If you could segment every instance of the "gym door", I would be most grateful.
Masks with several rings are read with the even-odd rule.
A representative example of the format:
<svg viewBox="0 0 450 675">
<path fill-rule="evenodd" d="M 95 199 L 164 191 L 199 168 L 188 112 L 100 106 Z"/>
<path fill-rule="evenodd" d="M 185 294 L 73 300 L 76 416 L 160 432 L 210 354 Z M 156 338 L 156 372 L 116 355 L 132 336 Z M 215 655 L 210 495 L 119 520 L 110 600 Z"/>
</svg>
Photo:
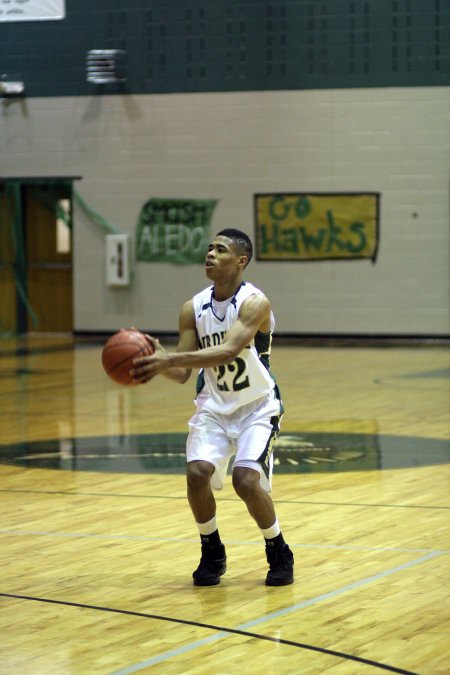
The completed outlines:
<svg viewBox="0 0 450 675">
<path fill-rule="evenodd" d="M 71 204 L 64 189 L 59 196 L 53 188 L 51 201 L 45 199 L 45 189 L 38 192 L 31 188 L 25 188 L 24 201 L 24 216 L 26 251 L 27 279 L 28 298 L 35 315 L 35 322 L 29 314 L 26 322 L 28 331 L 49 332 L 71 332 L 73 328 L 72 264 L 72 233 L 64 214 L 70 214 Z"/>
</svg>

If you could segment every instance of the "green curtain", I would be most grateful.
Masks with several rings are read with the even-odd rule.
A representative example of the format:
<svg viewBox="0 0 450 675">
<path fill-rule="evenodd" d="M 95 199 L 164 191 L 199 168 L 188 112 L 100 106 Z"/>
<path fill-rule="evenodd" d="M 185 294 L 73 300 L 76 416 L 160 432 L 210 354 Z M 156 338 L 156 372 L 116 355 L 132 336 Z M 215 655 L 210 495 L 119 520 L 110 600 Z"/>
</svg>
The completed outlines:
<svg viewBox="0 0 450 675">
<path fill-rule="evenodd" d="M 96 225 L 109 234 L 119 234 L 120 230 L 114 226 L 109 223 L 106 219 L 88 205 L 76 190 L 73 190 L 73 195 L 75 200 L 79 205 L 85 212 L 91 220 Z"/>
<path fill-rule="evenodd" d="M 21 192 L 21 183 L 17 180 L 6 182 L 4 188 L 10 215 L 8 219 L 11 230 L 15 259 L 13 266 L 14 279 L 17 292 L 34 327 L 38 329 L 38 320 L 29 300 L 27 292 L 26 258 L 25 245 L 23 233 L 23 208 Z M 8 222 L 0 223 L 0 227 L 8 225 Z"/>
</svg>

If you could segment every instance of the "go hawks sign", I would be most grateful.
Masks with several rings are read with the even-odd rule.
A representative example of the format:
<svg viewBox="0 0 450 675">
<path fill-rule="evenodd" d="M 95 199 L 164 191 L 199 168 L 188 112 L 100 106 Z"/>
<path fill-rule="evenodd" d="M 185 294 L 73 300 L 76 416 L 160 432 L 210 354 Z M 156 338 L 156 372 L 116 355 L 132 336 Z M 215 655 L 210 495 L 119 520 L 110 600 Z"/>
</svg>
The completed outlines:
<svg viewBox="0 0 450 675">
<path fill-rule="evenodd" d="M 375 262 L 377 252 L 379 229 L 379 193 L 273 193 L 255 195 L 255 220 L 257 259 L 262 260 L 293 261 L 311 261 L 337 259 L 354 259 L 368 258 Z"/>
<path fill-rule="evenodd" d="M 149 262 L 169 262 L 181 264 L 194 264 L 203 262 L 208 248 L 210 223 L 213 211 L 216 205 L 217 200 L 200 200 L 152 198 L 143 206 L 138 220 L 136 238 L 137 260 Z"/>
</svg>

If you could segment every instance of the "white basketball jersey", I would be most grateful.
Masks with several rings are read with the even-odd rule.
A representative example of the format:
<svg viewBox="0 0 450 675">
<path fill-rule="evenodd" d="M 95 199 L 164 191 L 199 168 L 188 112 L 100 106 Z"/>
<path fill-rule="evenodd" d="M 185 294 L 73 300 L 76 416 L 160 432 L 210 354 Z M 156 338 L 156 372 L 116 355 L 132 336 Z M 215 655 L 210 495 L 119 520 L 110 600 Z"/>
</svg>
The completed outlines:
<svg viewBox="0 0 450 675">
<path fill-rule="evenodd" d="M 230 414 L 242 406 L 270 393 L 276 384 L 269 371 L 272 333 L 274 328 L 274 317 L 271 313 L 271 329 L 269 333 L 257 333 L 251 343 L 245 347 L 232 363 L 212 368 L 201 369 L 197 383 L 197 405 L 222 414 Z M 208 288 L 194 296 L 193 302 L 200 349 L 221 344 L 227 332 L 237 321 L 242 303 L 250 296 L 263 293 L 249 282 L 243 282 L 233 297 L 228 301 L 217 303 L 213 297 L 213 287 Z"/>
</svg>

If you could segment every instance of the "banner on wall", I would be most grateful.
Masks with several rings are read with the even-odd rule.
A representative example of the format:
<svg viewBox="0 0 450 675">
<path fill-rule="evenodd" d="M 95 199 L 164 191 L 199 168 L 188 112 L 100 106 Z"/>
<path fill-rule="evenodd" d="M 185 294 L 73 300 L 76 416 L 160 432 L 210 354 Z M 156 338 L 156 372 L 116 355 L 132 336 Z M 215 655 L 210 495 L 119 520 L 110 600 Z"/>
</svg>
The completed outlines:
<svg viewBox="0 0 450 675">
<path fill-rule="evenodd" d="M 0 0 L 0 21 L 23 21 L 46 20 L 56 20 L 65 18 L 65 0 Z"/>
<path fill-rule="evenodd" d="M 375 262 L 378 248 L 379 232 L 379 207 L 380 193 L 271 193 L 254 195 L 255 238 L 256 242 L 256 259 L 264 261 L 312 261 L 346 259 L 370 259 Z"/>
<path fill-rule="evenodd" d="M 174 199 L 152 198 L 143 207 L 138 219 L 136 235 L 136 252 L 138 261 L 153 262 L 168 262 L 180 264 L 194 264 L 203 263 L 209 243 L 210 222 L 217 200 Z"/>
</svg>

